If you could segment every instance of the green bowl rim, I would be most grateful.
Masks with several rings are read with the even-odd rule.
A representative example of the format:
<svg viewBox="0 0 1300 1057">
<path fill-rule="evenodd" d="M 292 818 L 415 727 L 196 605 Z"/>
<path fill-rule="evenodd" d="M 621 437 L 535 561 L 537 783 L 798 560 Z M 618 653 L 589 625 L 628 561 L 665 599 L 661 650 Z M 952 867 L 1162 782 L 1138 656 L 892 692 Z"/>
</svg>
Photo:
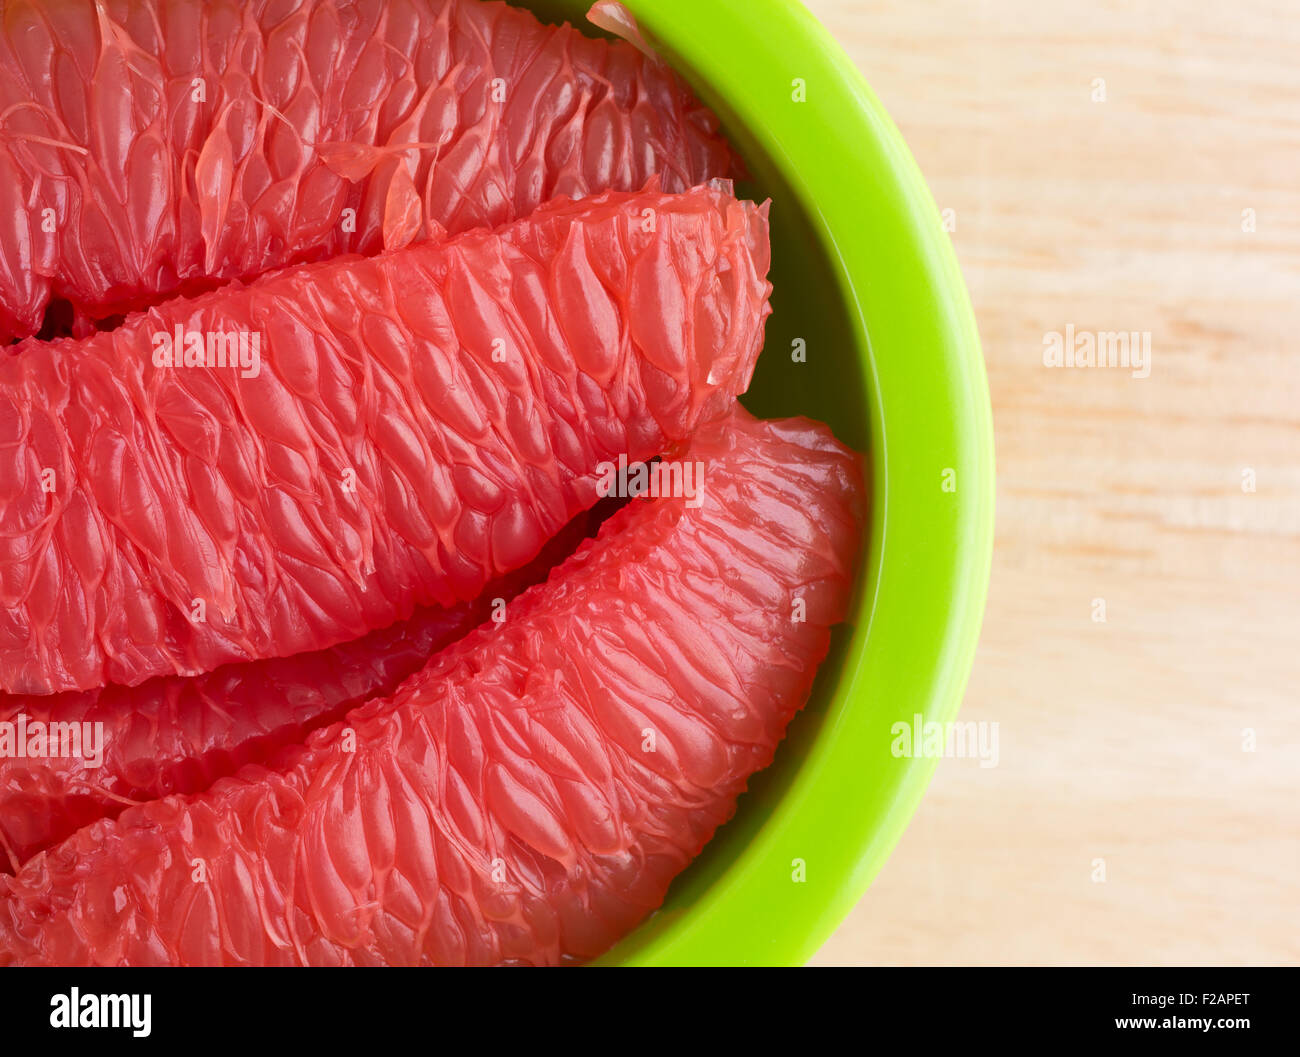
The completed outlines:
<svg viewBox="0 0 1300 1057">
<path fill-rule="evenodd" d="M 601 959 L 599 964 L 801 964 L 815 953 L 864 893 L 907 827 L 938 761 L 884 751 L 897 721 L 949 722 L 957 713 L 974 658 L 988 585 L 994 524 L 994 451 L 991 410 L 977 327 L 953 249 L 931 195 L 898 130 L 847 54 L 798 0 L 626 0 L 648 40 L 734 128 L 742 128 L 777 163 L 805 209 L 834 268 L 865 364 L 872 448 L 873 507 L 867 584 L 858 620 L 824 725 L 787 790 L 741 853 L 685 907 L 655 915 Z M 795 78 L 803 79 L 805 100 L 795 102 Z M 795 858 L 804 861 L 804 877 L 795 883 Z"/>
</svg>

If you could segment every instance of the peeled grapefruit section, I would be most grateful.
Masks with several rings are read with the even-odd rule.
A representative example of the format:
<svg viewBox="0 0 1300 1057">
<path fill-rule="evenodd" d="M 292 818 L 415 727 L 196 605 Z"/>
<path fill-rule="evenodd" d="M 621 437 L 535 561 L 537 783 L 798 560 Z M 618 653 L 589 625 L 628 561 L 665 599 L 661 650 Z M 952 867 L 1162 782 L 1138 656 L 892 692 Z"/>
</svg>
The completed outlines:
<svg viewBox="0 0 1300 1057">
<path fill-rule="evenodd" d="M 733 160 L 712 116 L 670 70 L 625 43 L 588 39 L 572 28 L 542 25 L 527 11 L 475 0 L 348 2 L 342 0 L 165 2 L 161 0 L 19 0 L 4 5 L 0 34 L 0 315 L 0 341 L 37 334 L 49 307 L 62 306 L 75 333 L 84 334 L 92 321 L 293 263 L 394 248 L 444 230 L 452 233 L 521 217 L 549 198 L 640 187 L 656 172 L 669 192 L 732 174 Z"/>
<path fill-rule="evenodd" d="M 669 883 L 730 815 L 750 776 L 769 762 L 790 718 L 805 701 L 834 624 L 846 615 L 865 510 L 860 460 L 820 425 L 799 419 L 764 423 L 740 411 L 701 430 L 679 467 L 703 465 L 703 502 L 681 497 L 633 500 L 548 578 L 512 602 L 503 625 L 484 625 L 443 652 L 389 698 L 372 701 L 267 768 L 249 767 L 200 795 L 154 801 L 89 827 L 0 882 L 0 964 L 549 964 L 597 955 L 659 905 Z"/>
<path fill-rule="evenodd" d="M 345 258 L 287 269 L 251 284 L 167 303 L 89 338 L 22 342 L 0 362 L 0 690 L 40 694 L 210 670 L 222 664 L 326 648 L 409 616 L 416 605 L 451 605 L 477 596 L 489 579 L 525 564 L 561 526 L 597 500 L 598 464 L 621 455 L 635 462 L 663 453 L 727 407 L 749 383 L 769 308 L 767 208 L 736 200 L 721 181 L 674 196 L 655 189 L 552 202 L 521 221 L 369 258 Z"/>
<path fill-rule="evenodd" d="M 504 614 L 503 606 L 523 589 L 540 581 L 586 537 L 593 534 L 617 500 L 610 500 L 575 518 L 528 565 L 491 582 L 477 599 L 449 607 L 421 607 L 410 619 L 325 650 L 290 657 L 228 665 L 196 677 L 160 677 L 131 688 L 120 685 L 45 696 L 0 694 L 0 869 L 15 869 L 31 856 L 100 818 L 116 816 L 124 806 L 173 794 L 201 792 L 247 763 L 260 762 L 374 697 L 387 695 L 439 650 L 483 623 Z"/>
</svg>

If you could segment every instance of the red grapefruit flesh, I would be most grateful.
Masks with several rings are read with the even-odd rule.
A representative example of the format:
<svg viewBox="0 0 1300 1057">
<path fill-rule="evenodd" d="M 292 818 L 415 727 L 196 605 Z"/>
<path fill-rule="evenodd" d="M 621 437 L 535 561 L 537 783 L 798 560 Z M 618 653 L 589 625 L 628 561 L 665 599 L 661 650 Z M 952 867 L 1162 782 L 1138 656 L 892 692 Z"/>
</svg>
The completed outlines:
<svg viewBox="0 0 1300 1057">
<path fill-rule="evenodd" d="M 448 608 L 424 606 L 408 620 L 324 651 L 226 666 L 196 677 L 160 677 L 131 688 L 120 685 L 46 696 L 0 695 L 0 724 L 11 725 L 13 745 L 0 733 L 0 871 L 8 858 L 11 869 L 97 819 L 116 816 L 125 805 L 179 793 L 199 793 L 249 762 L 265 762 L 276 750 L 302 741 L 306 735 L 372 698 L 389 694 L 439 650 L 489 619 L 519 591 L 539 581 L 598 526 L 608 504 L 603 503 L 569 523 L 530 564 L 491 583 L 477 599 Z M 74 736 L 77 752 L 63 753 L 54 750 Z"/>
<path fill-rule="evenodd" d="M 680 498 L 636 499 L 542 584 L 513 601 L 504 624 L 483 626 L 444 651 L 391 697 L 371 702 L 267 768 L 249 767 L 198 796 L 165 798 L 95 824 L 0 881 L 0 964 L 550 964 L 597 955 L 659 905 L 669 883 L 730 815 L 750 776 L 769 762 L 790 718 L 805 701 L 834 624 L 846 614 L 864 513 L 860 459 L 806 419 L 759 423 L 739 409 L 733 418 L 703 428 L 685 458 L 704 464 L 703 504 Z"/>
<path fill-rule="evenodd" d="M 90 338 L 24 342 L 0 362 L 0 690 L 40 694 L 210 670 L 222 664 L 326 648 L 409 616 L 416 605 L 449 605 L 475 597 L 491 578 L 527 563 L 562 525 L 596 501 L 597 464 L 612 458 L 647 459 L 681 442 L 746 388 L 761 344 L 769 290 L 766 209 L 735 200 L 720 182 L 681 194 L 609 192 L 580 202 L 558 199 L 518 222 L 369 258 L 344 258 L 285 270 L 251 284 L 167 303 Z M 189 356 L 194 335 L 207 337 L 207 366 L 158 366 L 169 339 Z M 244 335 L 247 367 L 210 366 L 232 352 L 222 340 Z"/>
<path fill-rule="evenodd" d="M 0 341 L 36 334 L 53 303 L 65 308 L 75 333 L 85 334 L 93 321 L 293 263 L 400 247 L 413 239 L 516 219 L 556 195 L 575 197 L 610 188 L 637 189 L 656 172 L 669 192 L 732 173 L 732 156 L 711 116 L 672 72 L 625 43 L 588 39 L 570 27 L 543 26 L 529 13 L 500 4 L 453 0 L 394 2 L 211 0 L 202 4 L 141 0 L 22 0 L 4 5 L 0 42 Z"/>
</svg>

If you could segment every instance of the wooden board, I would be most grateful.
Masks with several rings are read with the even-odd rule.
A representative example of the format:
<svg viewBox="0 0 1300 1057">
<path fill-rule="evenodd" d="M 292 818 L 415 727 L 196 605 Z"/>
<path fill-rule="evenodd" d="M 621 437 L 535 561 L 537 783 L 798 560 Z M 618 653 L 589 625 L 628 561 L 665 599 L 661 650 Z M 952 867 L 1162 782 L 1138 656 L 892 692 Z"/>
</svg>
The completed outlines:
<svg viewBox="0 0 1300 1057">
<path fill-rule="evenodd" d="M 954 210 L 954 240 L 980 323 L 993 398 L 998 465 L 997 540 L 986 624 L 961 718 L 999 724 L 999 765 L 945 759 L 909 831 L 863 901 L 814 963 L 1300 963 L 1300 22 L 1293 2 L 1147 3 L 808 0 L 810 7 L 852 55 L 903 131 L 941 208 Z M 1045 368 L 1045 335 L 1076 331 L 1150 333 L 1150 376 L 1116 368 Z"/>
</svg>

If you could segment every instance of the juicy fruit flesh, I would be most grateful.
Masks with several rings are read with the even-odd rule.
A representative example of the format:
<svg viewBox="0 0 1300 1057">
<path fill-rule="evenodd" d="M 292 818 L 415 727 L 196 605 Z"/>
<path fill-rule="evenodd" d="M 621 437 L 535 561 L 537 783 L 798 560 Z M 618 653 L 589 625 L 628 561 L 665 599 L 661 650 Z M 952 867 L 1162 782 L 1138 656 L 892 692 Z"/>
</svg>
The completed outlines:
<svg viewBox="0 0 1300 1057">
<path fill-rule="evenodd" d="M 0 882 L 0 962 L 28 964 L 379 964 L 546 963 L 598 954 L 660 903 L 668 884 L 728 817 L 750 774 L 768 763 L 790 717 L 805 700 L 834 625 L 846 612 L 863 520 L 861 462 L 818 425 L 799 420 L 762 424 L 740 411 L 701 430 L 686 456 L 706 465 L 705 502 L 696 508 L 683 499 L 635 500 L 541 585 L 520 595 L 503 625 L 482 627 L 445 651 L 391 696 L 368 704 L 266 768 L 252 767 L 198 795 L 152 802 L 90 827 Z M 204 865 L 204 883 L 192 879 L 197 861 Z"/>
<path fill-rule="evenodd" d="M 515 220 L 556 195 L 576 197 L 610 188 L 637 189 L 656 172 L 669 192 L 731 174 L 733 160 L 712 116 L 672 72 L 623 43 L 588 39 L 572 28 L 541 25 L 528 11 L 470 0 L 422 0 L 416 3 L 210 0 L 191 4 L 146 0 L 6 2 L 0 39 L 0 291 L 0 341 L 37 334 L 52 300 L 67 307 L 75 333 L 85 334 L 93 321 L 149 306 L 169 294 L 194 292 L 294 263 L 397 248 L 417 239 Z"/>
<path fill-rule="evenodd" d="M 88 339 L 24 343 L 0 362 L 4 431 L 0 453 L 0 689 L 42 693 L 207 671 L 221 664 L 320 649 L 405 618 L 416 606 L 475 598 L 489 579 L 526 563 L 565 522 L 595 502 L 596 466 L 609 459 L 645 460 L 680 442 L 748 386 L 768 309 L 766 210 L 737 201 L 721 183 L 672 196 L 653 189 L 552 203 L 521 221 L 367 259 L 349 258 L 286 270 L 247 286 L 168 303 Z M 265 336 L 258 371 L 155 365 L 156 336 L 178 331 Z"/>
<path fill-rule="evenodd" d="M 7 854 L 11 869 L 92 822 L 115 815 L 132 803 L 174 794 L 200 792 L 249 762 L 260 762 L 374 697 L 387 695 L 426 663 L 433 654 L 487 620 L 521 590 L 545 578 L 550 569 L 596 529 L 611 503 L 605 502 L 567 525 L 528 566 L 492 582 L 478 598 L 449 608 L 425 607 L 407 620 L 323 651 L 223 667 L 193 678 L 164 677 L 133 687 L 113 685 L 90 691 L 41 696 L 0 694 L 0 722 L 49 732 L 54 724 L 78 724 L 82 735 L 98 729 L 99 749 L 66 756 L 0 756 L 0 872 Z"/>
<path fill-rule="evenodd" d="M 698 186 L 735 168 L 715 120 L 665 66 L 620 42 L 594 41 L 502 5 L 453 0 L 405 3 L 57 0 L 4 5 L 0 36 L 0 341 L 22 338 L 0 365 L 0 717 L 105 721 L 105 767 L 74 759 L 0 760 L 0 964 L 549 964 L 596 955 L 660 904 L 669 881 L 706 843 L 806 698 L 832 624 L 843 618 L 862 523 L 860 461 L 814 423 L 757 423 L 734 404 L 748 382 L 768 309 L 766 209 L 733 200 L 728 185 Z M 565 518 L 594 501 L 594 465 L 682 450 L 710 467 L 705 506 L 676 499 L 637 500 L 541 585 L 515 598 L 584 532 L 577 520 L 521 568 Z M 175 325 L 177 335 L 261 327 L 270 344 L 255 375 L 149 366 L 147 340 Z M 341 471 L 360 472 L 360 499 L 330 492 Z M 504 625 L 483 619 L 496 594 L 510 611 Z M 212 603 L 196 625 L 186 607 Z"/>
</svg>

